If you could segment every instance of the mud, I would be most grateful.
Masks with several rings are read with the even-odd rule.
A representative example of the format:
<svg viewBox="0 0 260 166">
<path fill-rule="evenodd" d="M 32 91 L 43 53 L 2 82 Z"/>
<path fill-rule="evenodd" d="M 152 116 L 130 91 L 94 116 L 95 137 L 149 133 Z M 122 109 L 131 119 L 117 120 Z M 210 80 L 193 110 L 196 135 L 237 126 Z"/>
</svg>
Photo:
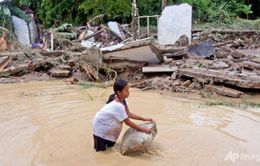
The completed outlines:
<svg viewBox="0 0 260 166">
<path fill-rule="evenodd" d="M 154 118 L 156 121 L 159 131 L 149 152 L 140 156 L 134 157 L 122 156 L 119 151 L 120 143 L 123 133 L 129 127 L 125 126 L 115 147 L 105 152 L 96 153 L 93 148 L 93 143 L 91 121 L 96 111 L 100 109 L 106 101 L 108 96 L 112 92 L 112 88 L 94 88 L 85 89 L 77 85 L 71 85 L 67 84 L 62 81 L 51 81 L 47 82 L 39 82 L 4 84 L 0 84 L 0 165 L 66 165 L 104 165 L 108 166 L 117 165 L 154 165 L 158 166 L 173 165 L 259 165 L 260 159 L 251 159 L 247 160 L 240 158 L 233 161 L 225 159 L 230 152 L 235 153 L 249 155 L 260 155 L 260 108 L 248 106 L 246 107 L 240 107 L 220 105 L 207 105 L 208 99 L 202 98 L 198 95 L 194 94 L 161 94 L 155 91 L 149 91 L 143 92 L 137 89 L 130 89 L 129 106 L 131 111 L 137 114 Z M 253 102 L 257 105 L 260 100 L 260 95 L 252 96 L 241 99 L 231 99 L 223 97 L 209 99 L 215 102 L 225 102 L 238 103 L 247 101 Z"/>
</svg>

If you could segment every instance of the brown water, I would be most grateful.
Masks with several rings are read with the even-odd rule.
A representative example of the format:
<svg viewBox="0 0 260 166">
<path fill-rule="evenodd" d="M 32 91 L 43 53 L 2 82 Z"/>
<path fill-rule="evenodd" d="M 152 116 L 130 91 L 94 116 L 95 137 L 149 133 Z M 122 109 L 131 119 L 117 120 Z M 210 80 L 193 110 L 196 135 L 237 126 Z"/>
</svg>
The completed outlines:
<svg viewBox="0 0 260 166">
<path fill-rule="evenodd" d="M 96 111 L 102 107 L 111 91 L 111 88 L 104 89 L 100 88 L 83 89 L 79 86 L 73 85 L 68 85 L 63 82 L 38 82 L 11 84 L 0 84 L 0 166 L 11 165 L 60 165 L 64 166 L 97 165 L 104 165 L 108 166 L 117 165 L 138 165 L 147 166 L 153 165 L 157 166 L 178 165 L 260 165 L 260 157 L 258 161 L 254 160 L 237 159 L 234 163 L 229 160 L 224 160 L 229 152 L 260 155 L 260 112 L 259 108 L 234 108 L 223 106 L 206 106 L 201 98 L 195 95 L 186 94 L 182 95 L 163 95 L 156 92 L 145 92 L 135 89 L 131 89 L 129 98 L 130 110 L 137 114 L 154 118 L 157 122 L 159 131 L 152 146 L 147 154 L 134 157 L 121 156 L 118 150 L 120 141 L 124 132 L 122 132 L 116 147 L 105 152 L 97 153 L 93 150 L 93 146 L 91 121 Z M 258 97 L 254 97 L 254 101 L 260 101 Z M 127 130 L 127 126 L 124 126 L 123 131 Z"/>
</svg>

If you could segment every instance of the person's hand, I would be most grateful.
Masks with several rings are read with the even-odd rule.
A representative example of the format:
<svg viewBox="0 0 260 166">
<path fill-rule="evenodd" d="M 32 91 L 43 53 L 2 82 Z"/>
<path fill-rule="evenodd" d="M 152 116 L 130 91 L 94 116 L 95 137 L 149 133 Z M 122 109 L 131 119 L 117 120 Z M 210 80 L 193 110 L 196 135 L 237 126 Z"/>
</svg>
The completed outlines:
<svg viewBox="0 0 260 166">
<path fill-rule="evenodd" d="M 144 121 L 154 122 L 156 121 L 151 118 L 144 118 Z"/>
<path fill-rule="evenodd" d="M 150 134 L 151 132 L 151 128 L 144 128 L 143 132 L 147 134 Z"/>
</svg>

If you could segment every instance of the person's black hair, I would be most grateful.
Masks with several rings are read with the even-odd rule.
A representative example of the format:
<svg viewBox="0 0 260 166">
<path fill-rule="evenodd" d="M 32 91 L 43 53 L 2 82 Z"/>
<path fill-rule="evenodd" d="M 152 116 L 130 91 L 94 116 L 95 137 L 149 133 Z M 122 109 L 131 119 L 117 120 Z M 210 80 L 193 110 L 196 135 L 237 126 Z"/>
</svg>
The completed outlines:
<svg viewBox="0 0 260 166">
<path fill-rule="evenodd" d="M 121 80 L 118 80 L 114 83 L 113 88 L 114 93 L 110 95 L 107 102 L 105 103 L 107 104 L 113 101 L 115 97 L 115 96 L 119 90 L 120 92 L 127 86 L 128 82 L 125 80 L 119 79 Z"/>
</svg>

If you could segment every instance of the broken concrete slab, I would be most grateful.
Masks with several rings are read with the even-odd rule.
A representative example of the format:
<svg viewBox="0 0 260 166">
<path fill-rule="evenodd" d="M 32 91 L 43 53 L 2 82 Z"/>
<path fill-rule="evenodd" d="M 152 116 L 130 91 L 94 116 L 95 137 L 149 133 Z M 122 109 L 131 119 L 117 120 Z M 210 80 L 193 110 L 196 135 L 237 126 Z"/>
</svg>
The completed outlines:
<svg viewBox="0 0 260 166">
<path fill-rule="evenodd" d="M 124 35 L 122 35 L 117 22 L 110 21 L 109 23 L 108 21 L 108 26 L 110 29 L 112 31 L 122 38 L 124 38 Z"/>
<path fill-rule="evenodd" d="M 153 44 L 153 40 L 151 38 L 148 38 L 139 40 L 133 41 L 131 41 L 126 43 L 122 43 L 107 47 L 101 48 L 101 51 L 104 53 L 112 52 L 115 51 L 128 49 L 138 47 L 147 45 L 151 44 L 155 45 Z"/>
<path fill-rule="evenodd" d="M 120 49 L 125 45 L 122 43 L 119 44 L 114 45 L 107 47 L 101 48 L 101 50 L 103 53 L 112 51 Z"/>
<path fill-rule="evenodd" d="M 15 36 L 16 34 L 17 39 L 21 45 L 25 46 L 29 46 L 31 42 L 30 41 L 29 29 L 27 24 L 28 23 L 23 20 L 15 16 L 12 16 L 12 20 L 14 28 Z"/>
<path fill-rule="evenodd" d="M 188 38 L 190 43 L 191 39 L 192 21 L 192 8 L 189 4 L 185 3 L 185 4 L 178 5 L 168 6 L 164 9 L 160 18 L 159 17 L 158 26 L 158 37 L 159 43 L 160 45 L 175 44 L 175 43 L 182 35 L 186 35 Z"/>
<path fill-rule="evenodd" d="M 81 46 L 88 48 L 90 48 L 94 46 L 97 46 L 95 47 L 99 48 L 101 47 L 101 43 L 97 42 L 92 42 L 88 40 L 82 40 L 81 42 Z"/>
<path fill-rule="evenodd" d="M 237 98 L 241 97 L 244 93 L 238 90 L 225 87 L 221 87 L 212 85 L 208 85 L 207 84 L 206 89 L 210 89 L 214 92 L 221 95 L 230 97 Z"/>
<path fill-rule="evenodd" d="M 108 48 L 105 52 L 103 49 L 103 54 L 104 60 L 110 61 L 113 60 L 126 60 L 138 62 L 145 62 L 151 64 L 157 64 L 163 61 L 163 57 L 159 51 L 153 44 L 149 43 L 144 43 L 137 41 L 139 42 L 131 42 L 126 44 L 122 47 L 113 50 L 108 51 Z"/>
<path fill-rule="evenodd" d="M 220 83 L 237 86 L 238 87 L 250 89 L 260 89 L 260 77 L 254 77 L 248 76 L 242 77 L 244 76 L 239 76 L 232 74 L 231 74 L 228 72 L 218 71 L 202 69 L 196 69 L 184 68 L 182 69 L 178 69 L 178 72 L 179 76 L 184 76 L 192 78 L 197 78 L 195 79 L 201 78 L 205 80 L 207 82 L 211 82 Z"/>
<path fill-rule="evenodd" d="M 95 33 L 93 31 L 89 30 L 87 30 L 86 35 L 87 36 L 93 35 Z M 88 39 L 87 40 L 91 42 L 95 42 L 94 36 Z"/>
<path fill-rule="evenodd" d="M 104 56 L 104 60 L 110 60 L 117 59 L 134 61 L 141 62 L 146 62 L 150 64 L 157 64 L 163 61 L 163 59 L 161 55 L 157 49 L 152 45 L 146 45 L 148 46 L 143 46 L 135 48 L 123 50 L 116 51 L 109 53 L 105 53 Z"/>
<path fill-rule="evenodd" d="M 200 44 L 198 44 L 191 46 L 188 50 L 188 52 L 194 55 L 201 56 L 206 58 L 210 58 L 214 56 L 215 52 L 215 50 L 213 46 L 212 41 L 206 41 Z"/>
<path fill-rule="evenodd" d="M 142 67 L 142 72 L 145 73 L 174 73 L 172 72 L 177 71 L 178 68 L 175 66 L 171 67 L 173 66 L 165 65 L 158 65 L 156 66 L 150 66 Z"/>
</svg>

